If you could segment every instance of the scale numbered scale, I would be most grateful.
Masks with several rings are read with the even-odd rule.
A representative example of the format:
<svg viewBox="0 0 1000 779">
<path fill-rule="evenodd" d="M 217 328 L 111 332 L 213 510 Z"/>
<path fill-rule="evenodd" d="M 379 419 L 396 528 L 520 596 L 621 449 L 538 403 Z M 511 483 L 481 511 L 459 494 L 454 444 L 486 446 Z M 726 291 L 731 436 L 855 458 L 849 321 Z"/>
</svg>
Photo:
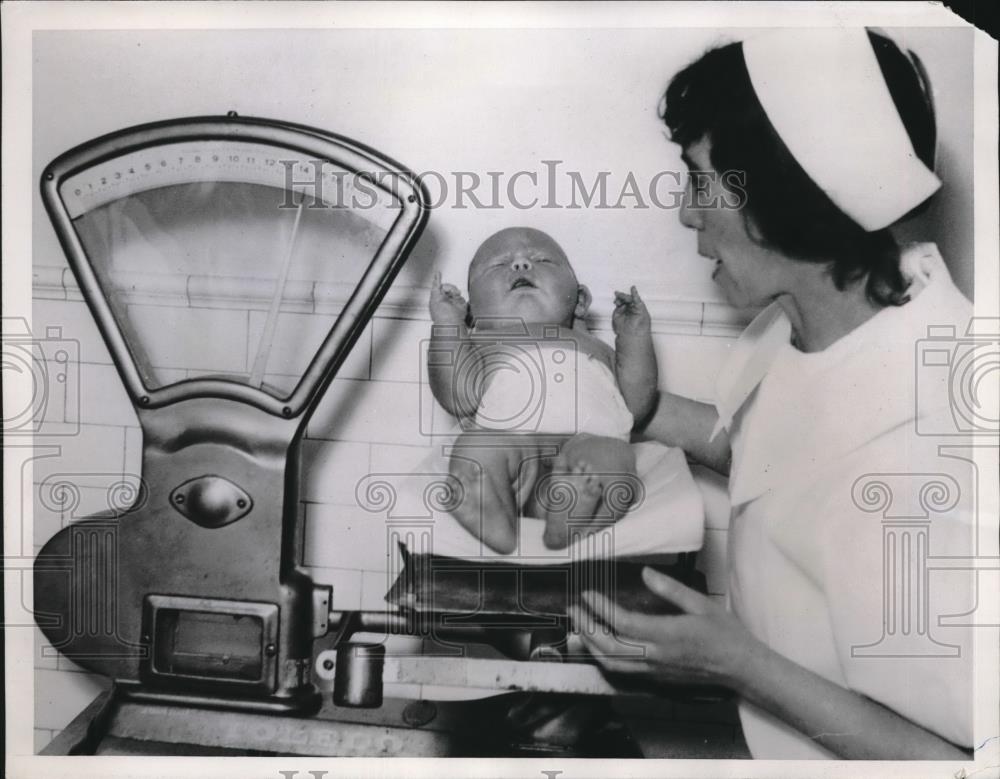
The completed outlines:
<svg viewBox="0 0 1000 779">
<path fill-rule="evenodd" d="M 355 142 L 308 127 L 231 115 L 155 123 L 104 136 L 63 154 L 44 171 L 41 184 L 44 202 L 67 258 L 134 405 L 143 434 L 142 488 L 134 505 L 124 512 L 97 515 L 64 528 L 46 544 L 35 562 L 36 619 L 53 647 L 81 666 L 113 679 L 119 692 L 132 700 L 218 706 L 249 711 L 309 713 L 322 703 L 309 667 L 314 639 L 327 633 L 331 588 L 314 584 L 301 565 L 303 533 L 298 517 L 300 442 L 306 421 L 394 279 L 427 220 L 426 198 L 413 176 L 394 162 Z"/>
</svg>

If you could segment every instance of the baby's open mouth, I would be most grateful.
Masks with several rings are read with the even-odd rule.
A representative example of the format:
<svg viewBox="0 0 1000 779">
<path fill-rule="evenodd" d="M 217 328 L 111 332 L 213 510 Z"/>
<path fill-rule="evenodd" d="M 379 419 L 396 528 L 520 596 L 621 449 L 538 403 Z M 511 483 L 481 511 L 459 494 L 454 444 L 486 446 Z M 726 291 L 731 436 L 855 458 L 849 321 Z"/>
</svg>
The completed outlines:
<svg viewBox="0 0 1000 779">
<path fill-rule="evenodd" d="M 522 277 L 515 280 L 511 286 L 511 290 L 514 290 L 522 288 L 535 288 L 535 285 L 527 278 Z"/>
</svg>

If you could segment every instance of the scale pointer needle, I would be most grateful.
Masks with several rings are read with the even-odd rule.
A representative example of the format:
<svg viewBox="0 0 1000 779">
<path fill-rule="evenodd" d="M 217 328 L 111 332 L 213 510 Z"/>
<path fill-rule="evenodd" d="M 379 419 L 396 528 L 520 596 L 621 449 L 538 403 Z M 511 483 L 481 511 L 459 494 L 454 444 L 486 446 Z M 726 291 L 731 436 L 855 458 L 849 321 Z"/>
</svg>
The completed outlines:
<svg viewBox="0 0 1000 779">
<path fill-rule="evenodd" d="M 249 385 L 261 388 L 267 363 L 273 343 L 281 301 L 283 297 L 297 234 L 305 202 L 304 196 L 297 210 L 291 234 L 276 283 L 276 288 L 268 312 L 264 328 L 255 358 L 249 380 Z"/>
</svg>

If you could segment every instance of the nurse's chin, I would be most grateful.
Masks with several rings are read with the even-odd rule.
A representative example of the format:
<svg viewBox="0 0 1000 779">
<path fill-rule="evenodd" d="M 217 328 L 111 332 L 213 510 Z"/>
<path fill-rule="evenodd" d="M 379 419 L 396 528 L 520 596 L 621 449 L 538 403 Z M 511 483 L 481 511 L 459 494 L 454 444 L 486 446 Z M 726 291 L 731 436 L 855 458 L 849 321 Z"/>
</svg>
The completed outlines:
<svg viewBox="0 0 1000 779">
<path fill-rule="evenodd" d="M 739 289 L 733 283 L 726 273 L 722 272 L 713 273 L 713 280 L 722 293 L 727 303 L 734 308 L 739 309 L 749 309 L 761 307 L 760 304 L 752 300 Z"/>
</svg>

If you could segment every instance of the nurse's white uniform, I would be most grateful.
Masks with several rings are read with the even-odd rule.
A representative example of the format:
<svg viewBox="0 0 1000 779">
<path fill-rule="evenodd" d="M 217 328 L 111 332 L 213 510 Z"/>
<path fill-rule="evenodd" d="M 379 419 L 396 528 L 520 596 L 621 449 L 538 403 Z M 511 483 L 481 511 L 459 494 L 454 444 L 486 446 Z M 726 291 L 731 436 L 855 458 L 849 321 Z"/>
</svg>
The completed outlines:
<svg viewBox="0 0 1000 779">
<path fill-rule="evenodd" d="M 931 556 L 967 556 L 972 552 L 973 464 L 938 446 L 959 444 L 962 438 L 926 436 L 921 431 L 952 428 L 947 365 L 922 366 L 917 359 L 930 327 L 953 326 L 960 338 L 969 324 L 973 308 L 953 284 L 935 247 L 926 243 L 904 251 L 902 267 L 910 283 L 911 301 L 900 307 L 888 307 L 821 353 L 801 353 L 790 344 L 791 327 L 781 308 L 774 304 L 753 320 L 720 376 L 717 406 L 732 443 L 729 605 L 754 634 L 776 651 L 821 676 L 871 698 L 955 744 L 967 747 L 972 743 L 972 640 L 970 628 L 938 624 L 940 616 L 967 613 L 974 605 L 973 573 L 893 569 L 891 560 L 919 560 L 925 551 Z M 746 739 L 755 758 L 820 758 L 833 756 L 810 738 L 745 701 L 740 711 Z M 892 544 L 923 543 L 906 518 L 930 522 L 924 550 Z M 900 581 L 927 582 L 904 592 Z"/>
</svg>

